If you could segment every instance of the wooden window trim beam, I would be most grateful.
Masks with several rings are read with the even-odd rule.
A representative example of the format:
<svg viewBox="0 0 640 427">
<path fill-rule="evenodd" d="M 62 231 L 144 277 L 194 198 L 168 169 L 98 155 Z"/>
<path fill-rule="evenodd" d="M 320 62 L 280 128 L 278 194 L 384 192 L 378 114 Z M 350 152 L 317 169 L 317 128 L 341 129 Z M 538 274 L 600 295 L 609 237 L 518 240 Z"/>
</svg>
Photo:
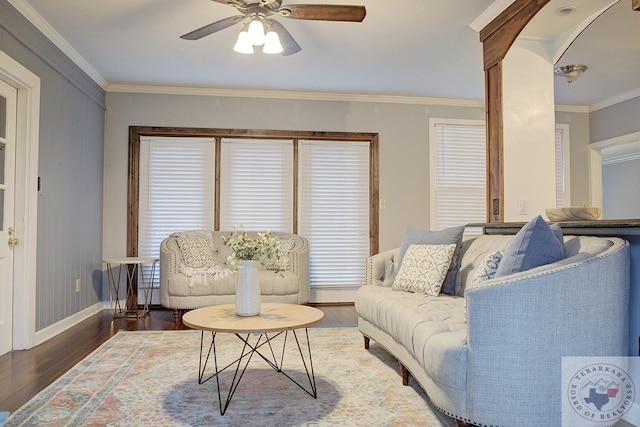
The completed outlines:
<svg viewBox="0 0 640 427">
<path fill-rule="evenodd" d="M 140 141 L 142 136 L 153 137 L 189 137 L 214 138 L 216 142 L 216 211 L 214 215 L 214 228 L 219 230 L 219 214 L 220 150 L 222 138 L 287 139 L 294 141 L 294 148 L 295 166 L 297 169 L 298 144 L 299 140 L 315 140 L 365 141 L 371 143 L 370 150 L 370 251 L 371 255 L 377 254 L 379 250 L 379 139 L 378 133 L 349 132 L 307 131 L 237 129 L 163 127 L 129 126 L 129 166 L 128 189 L 127 224 L 127 256 L 138 257 L 138 217 L 140 149 Z M 294 223 L 294 231 L 297 232 L 297 223 Z M 294 184 L 297 190 L 297 180 Z"/>
<path fill-rule="evenodd" d="M 516 0 L 487 26 L 480 31 L 480 40 L 483 44 L 483 58 L 485 74 L 485 98 L 487 133 L 487 221 L 491 223 L 504 221 L 504 174 L 503 137 L 502 72 L 502 61 L 520 33 L 528 23 L 550 0 Z"/>
</svg>

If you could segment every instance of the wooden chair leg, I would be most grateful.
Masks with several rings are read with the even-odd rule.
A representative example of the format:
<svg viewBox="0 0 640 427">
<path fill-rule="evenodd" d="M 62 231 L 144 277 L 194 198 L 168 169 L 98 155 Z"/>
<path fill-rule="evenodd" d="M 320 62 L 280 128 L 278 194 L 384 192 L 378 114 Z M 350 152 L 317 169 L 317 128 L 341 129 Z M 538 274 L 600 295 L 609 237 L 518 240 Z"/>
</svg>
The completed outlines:
<svg viewBox="0 0 640 427">
<path fill-rule="evenodd" d="M 473 427 L 473 425 L 460 420 L 456 420 L 456 426 L 459 427 Z"/>
<path fill-rule="evenodd" d="M 178 325 L 181 323 L 181 314 L 180 310 L 176 309 L 173 310 L 174 320 L 175 324 Z"/>
<path fill-rule="evenodd" d="M 410 373 L 406 367 L 401 363 L 400 364 L 400 371 L 402 380 L 402 384 L 405 386 L 408 386 L 409 384 L 409 379 Z"/>
<path fill-rule="evenodd" d="M 364 340 L 364 347 L 365 349 L 369 349 L 370 343 L 370 338 L 366 336 L 363 336 Z"/>
</svg>

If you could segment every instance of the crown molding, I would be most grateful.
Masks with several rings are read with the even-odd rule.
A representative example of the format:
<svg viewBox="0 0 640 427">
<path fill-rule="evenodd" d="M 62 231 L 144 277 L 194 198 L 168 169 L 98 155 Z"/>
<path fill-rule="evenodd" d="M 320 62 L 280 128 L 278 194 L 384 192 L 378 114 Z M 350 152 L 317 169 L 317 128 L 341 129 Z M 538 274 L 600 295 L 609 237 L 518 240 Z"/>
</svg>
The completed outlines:
<svg viewBox="0 0 640 427">
<path fill-rule="evenodd" d="M 605 148 L 633 143 L 640 142 L 640 131 L 631 133 L 599 141 L 591 142 L 590 146 L 597 150 L 601 150 Z"/>
<path fill-rule="evenodd" d="M 35 9 L 24 0 L 6 0 L 14 7 L 106 92 L 183 95 L 235 97 L 327 101 L 383 103 L 467 107 L 485 107 L 484 100 L 477 100 L 384 95 L 282 91 L 209 88 L 141 85 L 109 84 L 107 80 L 41 16 Z M 609 98 L 588 106 L 556 105 L 555 110 L 560 112 L 581 113 L 587 113 L 599 110 L 640 96 L 640 88 Z M 487 25 L 505 9 L 511 5 L 515 0 L 497 0 L 469 25 L 473 29 L 478 32 Z M 541 39 L 538 42 L 546 42 L 549 40 Z"/>
<path fill-rule="evenodd" d="M 107 89 L 108 83 L 106 79 L 75 49 L 30 5 L 24 0 L 8 0 L 9 3 L 17 10 L 51 41 L 57 47 L 66 55 L 92 79 L 103 89 Z"/>
<path fill-rule="evenodd" d="M 606 108 L 619 103 L 635 98 L 640 97 L 640 87 L 631 91 L 626 92 L 622 94 L 606 99 L 591 105 L 590 110 L 591 112 Z"/>
<path fill-rule="evenodd" d="M 555 105 L 555 111 L 559 112 L 576 113 L 588 113 L 591 111 L 589 106 L 583 105 L 565 105 L 557 104 L 559 105 Z"/>
<path fill-rule="evenodd" d="M 607 165 L 636 160 L 640 160 L 640 131 L 639 131 L 628 134 L 622 135 L 604 140 L 591 143 L 590 147 L 601 152 L 601 161 L 603 165 Z M 604 149 L 610 149 L 612 150 L 606 150 L 606 154 Z"/>
<path fill-rule="evenodd" d="M 120 93 L 157 94 L 168 95 L 207 96 L 279 99 L 321 101 L 356 102 L 425 105 L 484 108 L 484 100 L 472 100 L 460 99 L 381 95 L 338 93 L 306 92 L 265 90 L 253 90 L 212 88 L 165 86 L 111 84 L 105 89 L 107 92 Z"/>
<path fill-rule="evenodd" d="M 490 5 L 487 9 L 468 26 L 478 33 L 490 23 L 516 0 L 497 0 Z"/>
<path fill-rule="evenodd" d="M 604 156 L 602 160 L 602 165 L 604 166 L 631 161 L 640 160 L 640 153 L 634 153 L 636 154 L 631 154 L 625 155 L 615 156 L 607 158 L 605 160 Z"/>
</svg>

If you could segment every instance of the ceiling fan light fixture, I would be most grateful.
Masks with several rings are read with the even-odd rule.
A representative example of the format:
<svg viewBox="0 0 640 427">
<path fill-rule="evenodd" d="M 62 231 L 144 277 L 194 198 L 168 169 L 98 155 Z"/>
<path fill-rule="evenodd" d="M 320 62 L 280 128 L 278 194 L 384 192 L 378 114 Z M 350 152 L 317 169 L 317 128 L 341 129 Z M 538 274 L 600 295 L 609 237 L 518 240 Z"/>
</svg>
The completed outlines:
<svg viewBox="0 0 640 427">
<path fill-rule="evenodd" d="M 239 23 L 243 23 L 244 27 L 238 37 L 234 46 L 234 51 L 246 54 L 254 53 L 254 47 L 261 46 L 264 53 L 270 54 L 281 53 L 285 57 L 301 51 L 301 47 L 285 27 L 277 21 L 269 19 L 272 14 L 296 20 L 329 21 L 336 22 L 362 22 L 366 15 L 366 6 L 353 5 L 297 4 L 282 7 L 282 0 L 213 0 L 236 8 L 240 14 L 222 19 L 203 26 L 181 36 L 185 40 L 197 40 L 223 30 Z M 265 32 L 273 32 L 268 38 Z"/>
<path fill-rule="evenodd" d="M 268 54 L 277 54 L 283 52 L 283 48 L 280 42 L 278 34 L 274 31 L 268 31 L 265 37 L 265 43 L 263 49 L 263 53 Z"/>
<path fill-rule="evenodd" d="M 234 46 L 233 51 L 244 54 L 253 54 L 254 50 L 253 46 L 251 42 L 249 33 L 245 29 L 239 33 L 235 46 Z"/>
<path fill-rule="evenodd" d="M 571 65 L 559 66 L 554 69 L 554 75 L 560 79 L 570 84 L 577 79 L 582 76 L 587 69 L 587 66 L 578 64 Z"/>
<path fill-rule="evenodd" d="M 264 45 L 266 36 L 264 30 L 264 24 L 258 19 L 254 19 L 249 25 L 248 32 L 252 46 L 259 46 Z"/>
</svg>

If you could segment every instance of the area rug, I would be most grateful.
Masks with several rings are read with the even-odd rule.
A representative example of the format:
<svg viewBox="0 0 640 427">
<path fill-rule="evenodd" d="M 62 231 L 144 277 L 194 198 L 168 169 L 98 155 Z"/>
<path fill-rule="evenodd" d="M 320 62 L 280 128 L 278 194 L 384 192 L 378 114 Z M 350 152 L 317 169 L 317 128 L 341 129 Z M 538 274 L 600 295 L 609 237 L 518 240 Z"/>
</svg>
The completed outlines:
<svg viewBox="0 0 640 427">
<path fill-rule="evenodd" d="M 356 328 L 316 328 L 309 331 L 318 396 L 316 400 L 257 356 L 251 360 L 224 416 L 220 412 L 215 378 L 202 384 L 198 384 L 200 344 L 200 331 L 129 332 L 121 331 L 8 418 L 5 426 L 312 426 L 455 426 L 455 422 L 432 407 L 423 391 L 416 385 L 402 387 L 397 361 L 373 341 L 369 350 L 363 349 L 362 338 Z M 294 341 L 289 334 L 282 368 L 303 384 L 307 377 Z M 243 343 L 231 334 L 218 334 L 216 338 L 219 365 L 229 362 L 240 354 Z M 233 369 L 220 374 L 221 388 L 226 391 L 233 376 Z M 276 353 L 282 350 L 281 344 L 273 346 Z"/>
</svg>

